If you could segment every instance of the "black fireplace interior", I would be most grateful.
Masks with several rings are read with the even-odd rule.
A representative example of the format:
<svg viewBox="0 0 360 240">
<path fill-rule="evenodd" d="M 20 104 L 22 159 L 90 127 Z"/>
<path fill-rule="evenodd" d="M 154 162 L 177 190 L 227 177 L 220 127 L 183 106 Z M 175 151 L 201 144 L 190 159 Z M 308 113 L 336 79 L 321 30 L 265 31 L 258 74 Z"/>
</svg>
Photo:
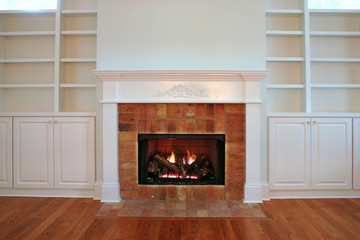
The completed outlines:
<svg viewBox="0 0 360 240">
<path fill-rule="evenodd" d="M 224 185 L 225 177 L 225 135 L 221 134 L 138 134 L 138 168 L 139 184 L 158 185 Z"/>
</svg>

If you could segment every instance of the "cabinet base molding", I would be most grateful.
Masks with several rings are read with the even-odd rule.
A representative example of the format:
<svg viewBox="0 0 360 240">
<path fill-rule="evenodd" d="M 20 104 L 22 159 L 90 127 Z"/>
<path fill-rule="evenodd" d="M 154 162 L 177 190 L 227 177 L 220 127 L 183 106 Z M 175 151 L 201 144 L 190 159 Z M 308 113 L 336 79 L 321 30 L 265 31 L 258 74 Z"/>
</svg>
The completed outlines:
<svg viewBox="0 0 360 240">
<path fill-rule="evenodd" d="M 0 189 L 0 196 L 26 197 L 59 197 L 80 198 L 94 198 L 95 194 L 95 191 L 91 189 L 92 190 L 88 190 L 64 189 Z"/>
<path fill-rule="evenodd" d="M 307 190 L 301 191 L 296 190 L 292 191 L 278 191 L 270 190 L 270 199 L 294 199 L 315 198 L 360 198 L 360 190 L 326 190 L 312 191 L 314 190 L 308 191 Z"/>
<path fill-rule="evenodd" d="M 103 182 L 101 181 L 96 181 L 94 185 L 94 200 L 102 200 L 102 186 Z"/>
</svg>

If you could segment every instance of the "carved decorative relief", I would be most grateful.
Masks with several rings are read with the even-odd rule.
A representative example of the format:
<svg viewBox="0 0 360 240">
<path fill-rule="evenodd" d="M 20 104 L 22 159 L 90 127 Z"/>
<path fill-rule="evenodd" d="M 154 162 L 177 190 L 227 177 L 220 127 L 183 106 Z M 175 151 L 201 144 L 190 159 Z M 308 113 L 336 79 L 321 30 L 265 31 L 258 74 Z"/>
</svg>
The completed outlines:
<svg viewBox="0 0 360 240">
<path fill-rule="evenodd" d="M 175 85 L 175 86 L 166 91 L 162 91 L 158 90 L 156 95 L 153 96 L 156 97 L 163 97 L 182 98 L 190 98 L 194 96 L 201 97 L 210 97 L 202 91 L 199 91 L 192 88 L 188 86 L 181 84 L 178 85 Z"/>
</svg>

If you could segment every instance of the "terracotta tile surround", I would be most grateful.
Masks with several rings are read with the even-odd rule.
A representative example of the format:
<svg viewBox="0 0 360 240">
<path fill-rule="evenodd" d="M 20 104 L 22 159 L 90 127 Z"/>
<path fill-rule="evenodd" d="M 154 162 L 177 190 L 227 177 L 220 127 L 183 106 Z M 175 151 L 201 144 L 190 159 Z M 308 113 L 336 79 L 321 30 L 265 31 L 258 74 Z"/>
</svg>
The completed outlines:
<svg viewBox="0 0 360 240">
<path fill-rule="evenodd" d="M 245 104 L 182 104 L 118 104 L 119 176 L 121 200 L 175 200 L 179 201 L 204 200 L 242 200 L 244 195 L 245 169 Z M 166 186 L 162 185 L 160 186 L 138 185 L 137 152 L 137 137 L 138 133 L 167 133 L 190 134 L 198 133 L 201 134 L 225 134 L 225 186 L 178 186 L 170 185 Z"/>
</svg>

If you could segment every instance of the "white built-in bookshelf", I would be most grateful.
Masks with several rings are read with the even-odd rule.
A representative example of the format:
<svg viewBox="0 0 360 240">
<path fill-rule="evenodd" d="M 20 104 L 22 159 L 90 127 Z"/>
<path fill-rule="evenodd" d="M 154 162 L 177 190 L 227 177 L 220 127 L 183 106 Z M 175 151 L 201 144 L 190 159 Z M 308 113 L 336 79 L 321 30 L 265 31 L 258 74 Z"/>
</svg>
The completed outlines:
<svg viewBox="0 0 360 240">
<path fill-rule="evenodd" d="M 58 10 L 21 11 L 13 10 L 0 11 L 0 112 L 94 112 L 96 107 L 96 77 L 92 72 L 96 67 L 97 12 L 97 0 L 58 0 Z"/>
<path fill-rule="evenodd" d="M 268 112 L 325 113 L 341 112 L 349 113 L 360 112 L 360 10 L 320 10 L 308 9 L 307 0 L 266 0 L 267 66 L 270 72 L 267 82 L 267 104 Z"/>
</svg>

